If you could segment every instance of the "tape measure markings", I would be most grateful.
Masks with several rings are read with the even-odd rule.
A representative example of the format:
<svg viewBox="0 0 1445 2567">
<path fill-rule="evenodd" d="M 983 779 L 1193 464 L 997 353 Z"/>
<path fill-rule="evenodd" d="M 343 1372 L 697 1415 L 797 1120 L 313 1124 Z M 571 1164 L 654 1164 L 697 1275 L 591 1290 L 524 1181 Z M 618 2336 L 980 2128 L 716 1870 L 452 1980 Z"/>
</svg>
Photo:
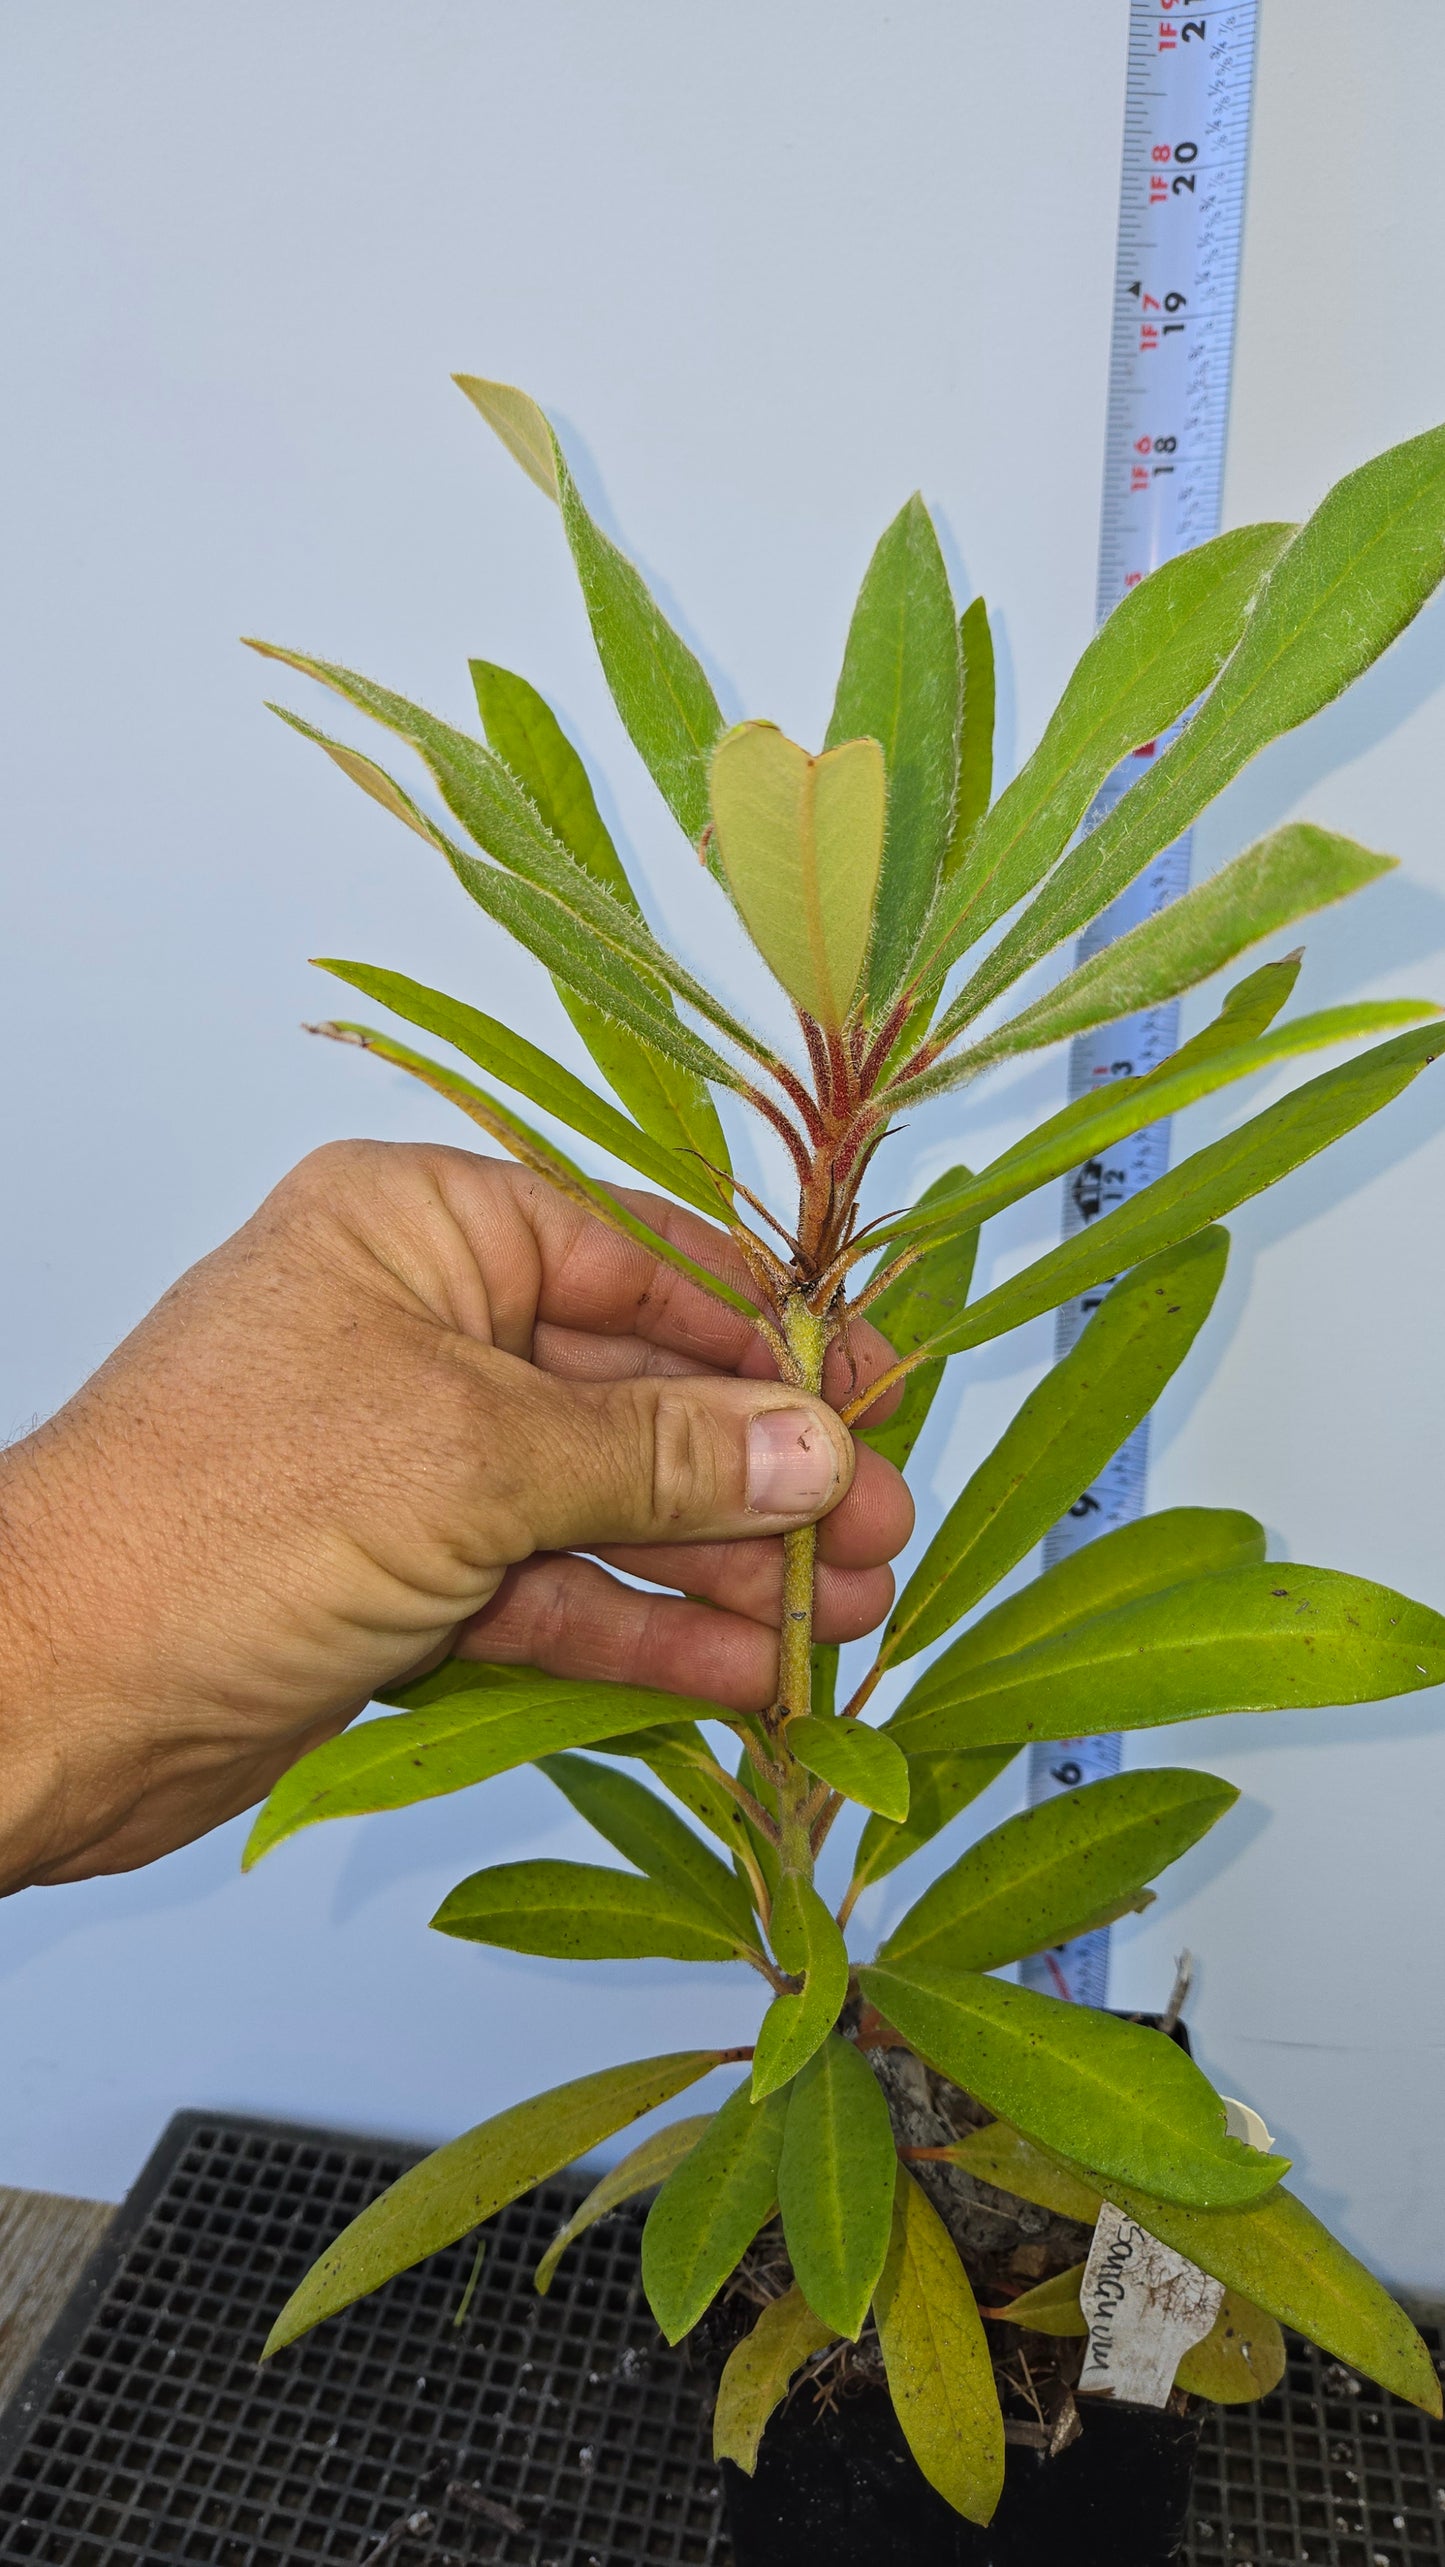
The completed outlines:
<svg viewBox="0 0 1445 2567">
<path fill-rule="evenodd" d="M 1182 0 L 1131 0 L 1120 207 L 1111 347 L 1097 609 L 1100 623 L 1148 571 L 1219 532 L 1255 45 L 1256 0 L 1200 8 Z M 1077 1169 L 1064 1185 L 1063 1233 L 1067 1239 L 1153 1182 L 1169 1164 L 1170 1126 L 1163 1121 Z M 1155 1067 L 1176 1048 L 1180 1010 L 1175 1002 L 1079 1037 L 1070 1048 L 1069 1098 Z M 1046 1567 L 1142 1512 L 1149 1451 L 1147 1418 L 1045 1541 Z M 1189 882 L 1192 832 L 1164 851 L 1078 942 L 1081 961 L 1180 894 Z M 1098 2006 L 1106 2002 L 1109 1934 L 1105 1928 L 1020 1965 L 1025 1985 Z M 1036 1745 L 1030 1752 L 1029 1797 L 1032 1804 L 1120 1769 L 1121 1740 L 1111 1736 Z M 1164 739 L 1143 745 L 1105 783 L 1086 819 L 1093 828 L 1167 744 Z M 1056 1325 L 1056 1358 L 1068 1353 L 1108 1286 L 1061 1308 Z"/>
</svg>

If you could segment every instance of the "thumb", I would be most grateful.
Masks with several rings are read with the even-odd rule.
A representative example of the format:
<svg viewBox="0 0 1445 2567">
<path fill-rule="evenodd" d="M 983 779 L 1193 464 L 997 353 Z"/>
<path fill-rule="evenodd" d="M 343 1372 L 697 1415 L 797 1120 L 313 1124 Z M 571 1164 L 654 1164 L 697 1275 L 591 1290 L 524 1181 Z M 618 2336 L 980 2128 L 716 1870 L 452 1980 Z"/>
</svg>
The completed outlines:
<svg viewBox="0 0 1445 2567">
<path fill-rule="evenodd" d="M 602 1543 L 748 1538 L 785 1532 L 828 1513 L 848 1491 L 857 1458 L 852 1436 L 832 1408 L 788 1385 L 712 1377 L 656 1377 L 609 1384 L 574 1384 L 533 1372 L 523 1425 L 527 1442 L 509 1492 L 524 1519 L 532 1550 L 555 1550 Z"/>
</svg>

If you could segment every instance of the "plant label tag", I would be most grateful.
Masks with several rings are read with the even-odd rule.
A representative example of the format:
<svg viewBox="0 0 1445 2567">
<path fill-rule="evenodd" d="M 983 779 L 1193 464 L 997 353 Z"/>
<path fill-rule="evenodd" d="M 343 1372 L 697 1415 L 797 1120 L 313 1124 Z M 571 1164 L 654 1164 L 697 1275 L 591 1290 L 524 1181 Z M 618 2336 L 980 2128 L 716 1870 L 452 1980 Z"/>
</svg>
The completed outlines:
<svg viewBox="0 0 1445 2567">
<path fill-rule="evenodd" d="M 1223 2287 L 1107 2200 L 1099 2214 L 1081 2288 L 1081 2305 L 1088 2329 L 1088 2348 L 1076 2394 L 1113 2397 L 1145 2406 L 1164 2408 L 1182 2355 L 1209 2334 L 1223 2301 Z"/>
</svg>

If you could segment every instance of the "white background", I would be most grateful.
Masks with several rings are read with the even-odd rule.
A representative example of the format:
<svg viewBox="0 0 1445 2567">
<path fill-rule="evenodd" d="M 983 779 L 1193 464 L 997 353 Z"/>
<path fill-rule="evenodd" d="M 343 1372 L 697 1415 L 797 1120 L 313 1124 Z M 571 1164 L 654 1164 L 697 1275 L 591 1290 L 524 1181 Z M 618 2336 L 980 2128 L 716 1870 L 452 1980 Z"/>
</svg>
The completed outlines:
<svg viewBox="0 0 1445 2567">
<path fill-rule="evenodd" d="M 726 706 L 820 733 L 853 591 L 876 532 L 916 484 L 939 513 L 961 594 L 982 587 L 1001 613 L 1005 766 L 1027 749 L 1090 629 L 1123 79 L 1121 0 L 1042 14 L 994 0 L 611 0 L 422 0 L 27 8 L 5 7 L 5 486 L 11 599 L 5 643 L 4 1238 L 0 1431 L 23 1433 L 305 1149 L 335 1134 L 462 1137 L 398 1076 L 298 1034 L 330 1002 L 308 953 L 382 960 L 495 1005 L 575 1059 L 556 1004 L 421 850 L 259 709 L 276 677 L 236 647 L 245 629 L 343 658 L 464 719 L 468 651 L 521 667 L 547 690 L 595 764 L 658 921 L 746 996 L 748 969 L 608 710 L 554 518 L 447 382 L 455 367 L 521 380 L 560 418 L 590 496 L 704 648 Z M 241 1881 L 238 1825 L 135 1878 L 22 1895 L 0 1911 L 0 2181 L 118 2195 L 176 2106 L 230 2106 L 429 2137 L 581 2067 L 752 2024 L 751 1980 L 650 1965 L 565 1972 L 429 1937 L 425 1919 L 451 1881 L 489 1856 L 583 1850 L 584 1833 L 538 1776 L 516 1774 L 479 1795 L 305 1838 Z M 1265 2111 L 1318 2209 L 1396 2280 L 1445 2284 L 1440 1864 L 1445 1738 L 1438 1695 L 1389 1707 L 1205 1724 L 1135 1744 L 1141 1761 L 1196 1761 L 1241 1783 L 1241 1807 L 1118 1943 L 1115 1996 L 1157 2005 L 1182 1942 L 1200 1957 L 1195 2031 L 1210 2073 Z M 1247 1504 L 1289 1556 L 1363 1570 L 1445 1605 L 1439 1541 L 1441 1095 L 1422 1080 L 1389 1115 L 1241 1216 L 1224 1301 L 1158 1422 L 1153 1500 Z M 1405 0 L 1266 0 L 1226 520 L 1299 514 L 1351 463 L 1445 415 L 1439 107 Z M 1439 775 L 1445 742 L 1445 617 L 1433 609 L 1348 700 L 1245 774 L 1200 834 L 1203 865 L 1299 810 L 1401 855 L 1404 876 L 1311 930 L 1304 1000 L 1445 987 Z M 1045 1324 L 978 1358 L 921 1457 L 925 1523 L 1028 1388 L 1051 1345 Z M 1060 1092 L 1053 1064 L 968 1122 L 937 1109 L 891 1147 L 896 1189 L 996 1146 Z M 1041 1197 L 995 1243 L 996 1273 L 1050 1243 L 1058 1206 Z"/>
</svg>

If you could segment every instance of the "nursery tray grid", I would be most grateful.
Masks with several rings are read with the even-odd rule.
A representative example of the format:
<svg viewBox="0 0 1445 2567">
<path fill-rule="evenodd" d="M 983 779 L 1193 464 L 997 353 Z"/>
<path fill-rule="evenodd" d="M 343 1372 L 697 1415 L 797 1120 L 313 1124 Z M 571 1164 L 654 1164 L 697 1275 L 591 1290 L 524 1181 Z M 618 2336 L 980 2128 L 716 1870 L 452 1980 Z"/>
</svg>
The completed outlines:
<svg viewBox="0 0 1445 2567">
<path fill-rule="evenodd" d="M 650 2561 L 729 2567 L 716 2481 L 706 2457 L 704 2385 L 663 2349 L 637 2286 L 637 2217 L 619 2214 L 571 2249 L 547 2299 L 533 2293 L 531 2268 L 578 2191 L 550 2183 L 494 2221 L 465 2323 L 452 2324 L 474 2260 L 468 2243 L 435 2258 L 258 2371 L 255 2360 L 271 2316 L 318 2249 L 413 2157 L 405 2148 L 224 2115 L 181 2114 L 172 2123 L 0 2424 L 0 2558 L 63 2567 L 133 2567 L 171 2560 L 203 2567 L 473 2567 L 649 2567 Z M 1296 2344 L 1285 2384 L 1262 2405 L 1207 2414 L 1188 2560 L 1210 2567 L 1445 2567 L 1445 2437 L 1423 2417 Z"/>
</svg>

